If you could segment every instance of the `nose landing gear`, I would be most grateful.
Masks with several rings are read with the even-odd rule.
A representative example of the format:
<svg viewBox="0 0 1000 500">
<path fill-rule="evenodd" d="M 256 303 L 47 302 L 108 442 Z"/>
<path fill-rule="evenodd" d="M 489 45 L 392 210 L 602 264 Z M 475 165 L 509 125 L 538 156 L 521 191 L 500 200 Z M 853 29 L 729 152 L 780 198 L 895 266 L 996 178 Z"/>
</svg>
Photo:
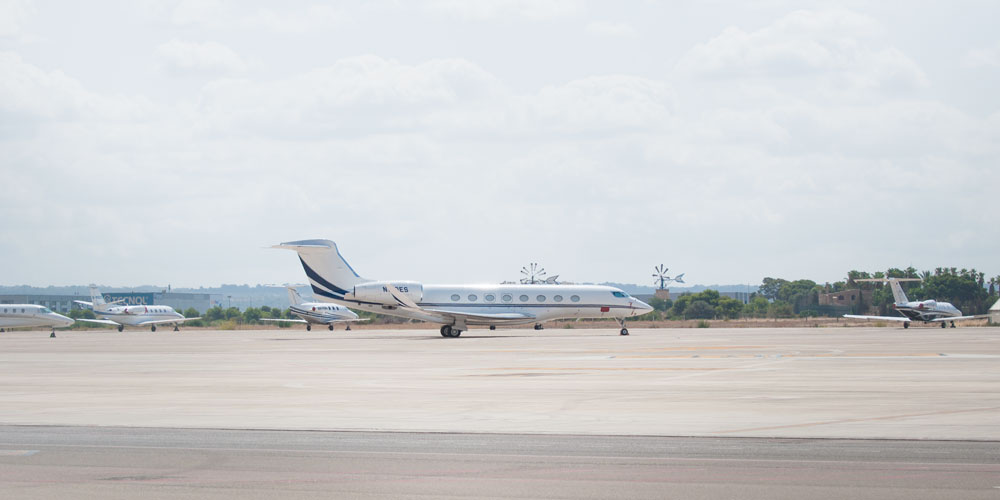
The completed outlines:
<svg viewBox="0 0 1000 500">
<path fill-rule="evenodd" d="M 622 336 L 628 336 L 629 334 L 627 327 L 626 328 L 625 318 L 620 318 L 619 322 L 622 328 L 621 327 L 620 334 Z"/>
</svg>

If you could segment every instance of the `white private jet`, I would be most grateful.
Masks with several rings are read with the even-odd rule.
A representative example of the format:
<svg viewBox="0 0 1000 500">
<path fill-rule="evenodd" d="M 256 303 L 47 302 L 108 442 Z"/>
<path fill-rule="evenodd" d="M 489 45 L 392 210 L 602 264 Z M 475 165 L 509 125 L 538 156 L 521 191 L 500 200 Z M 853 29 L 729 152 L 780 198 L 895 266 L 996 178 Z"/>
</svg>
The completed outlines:
<svg viewBox="0 0 1000 500">
<path fill-rule="evenodd" d="M 44 306 L 29 304 L 0 304 L 0 333 L 10 328 L 29 327 L 52 327 L 52 336 L 55 337 L 55 327 L 68 327 L 74 323 L 73 319 L 54 312 Z"/>
<path fill-rule="evenodd" d="M 545 321 L 568 318 L 615 318 L 621 325 L 620 335 L 629 335 L 624 319 L 651 311 L 652 307 L 614 287 L 595 285 L 486 284 L 480 285 L 426 285 L 411 281 L 374 281 L 360 277 L 342 257 L 333 241 L 316 239 L 287 242 L 272 247 L 296 251 L 315 295 L 325 302 L 331 302 L 362 310 L 442 324 L 440 332 L 443 337 L 456 337 L 473 325 L 488 326 L 492 329 L 499 325 L 539 324 Z"/>
<path fill-rule="evenodd" d="M 326 325 L 332 332 L 335 323 L 344 322 L 365 321 L 360 319 L 357 314 L 345 307 L 340 305 L 318 302 L 305 302 L 294 287 L 287 286 L 289 296 L 291 313 L 302 319 L 285 319 L 261 318 L 261 321 L 302 323 L 306 325 L 307 331 L 311 331 L 311 324 Z M 345 329 L 350 330 L 349 323 Z"/>
<path fill-rule="evenodd" d="M 871 320 L 879 320 L 903 322 L 904 329 L 909 327 L 911 321 L 921 321 L 927 323 L 940 323 L 942 328 L 947 327 L 946 322 L 951 322 L 951 327 L 955 328 L 955 321 L 962 320 L 984 318 L 988 315 L 981 315 L 963 316 L 961 311 L 950 303 L 933 300 L 917 301 L 909 301 L 899 282 L 910 281 L 922 281 L 917 278 L 875 278 L 873 279 L 856 279 L 855 282 L 888 282 L 891 288 L 895 302 L 893 306 L 902 316 L 878 316 L 856 315 L 843 315 L 847 318 Z"/>
<path fill-rule="evenodd" d="M 91 307 L 98 319 L 86 319 L 80 318 L 78 321 L 116 326 L 119 332 L 123 331 L 125 326 L 148 326 L 155 333 L 157 325 L 170 324 L 174 325 L 174 331 L 179 331 L 178 324 L 184 322 L 201 318 L 186 318 L 169 306 L 161 305 L 150 305 L 114 306 L 116 302 L 109 304 L 104 300 L 103 296 L 93 285 L 90 290 L 91 302 L 77 300 L 73 302 Z"/>
</svg>

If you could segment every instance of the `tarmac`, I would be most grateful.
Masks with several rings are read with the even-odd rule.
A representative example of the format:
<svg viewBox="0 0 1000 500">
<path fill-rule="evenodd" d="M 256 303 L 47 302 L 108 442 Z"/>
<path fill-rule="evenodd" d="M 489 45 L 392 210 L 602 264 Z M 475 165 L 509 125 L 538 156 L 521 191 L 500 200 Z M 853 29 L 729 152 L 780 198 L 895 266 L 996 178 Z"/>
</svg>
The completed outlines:
<svg viewBox="0 0 1000 500">
<path fill-rule="evenodd" d="M 66 331 L 50 339 L 47 331 L 0 333 L 0 498 L 496 498 L 908 498 L 999 498 L 1000 475 L 1000 328 L 838 328 L 633 329 L 626 338 L 611 329 L 472 330 L 455 339 L 441 338 L 434 330 L 273 331 Z"/>
<path fill-rule="evenodd" d="M 274 331 L 66 331 L 51 339 L 45 331 L 0 333 L 0 424 L 434 432 L 881 439 L 1000 440 L 1000 328 L 919 328 L 635 329 L 625 338 L 613 330 L 572 329 L 471 331 L 449 340 L 430 330 Z"/>
</svg>

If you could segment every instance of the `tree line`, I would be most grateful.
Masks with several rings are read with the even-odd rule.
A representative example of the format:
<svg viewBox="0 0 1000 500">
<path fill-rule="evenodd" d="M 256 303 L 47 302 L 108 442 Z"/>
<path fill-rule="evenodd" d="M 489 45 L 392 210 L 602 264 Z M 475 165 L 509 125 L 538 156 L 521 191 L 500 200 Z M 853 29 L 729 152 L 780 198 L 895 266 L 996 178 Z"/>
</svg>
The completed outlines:
<svg viewBox="0 0 1000 500">
<path fill-rule="evenodd" d="M 635 319 L 642 320 L 654 320 L 764 318 L 818 317 L 824 316 L 837 317 L 847 312 L 856 314 L 875 313 L 889 316 L 895 300 L 888 284 L 855 281 L 874 278 L 921 278 L 921 282 L 902 282 L 902 286 L 909 300 L 924 300 L 931 299 L 950 302 L 967 315 L 984 314 L 997 300 L 1000 293 L 1000 276 L 986 278 L 985 274 L 974 269 L 943 268 L 921 271 L 908 267 L 904 269 L 892 268 L 886 271 L 868 272 L 853 270 L 848 272 L 845 280 L 822 284 L 806 279 L 788 280 L 780 278 L 765 277 L 756 293 L 751 294 L 748 303 L 720 295 L 716 290 L 707 290 L 694 294 L 683 295 L 674 300 L 654 298 L 649 301 L 654 311 Z M 849 310 L 836 306 L 821 306 L 819 299 L 821 294 L 850 291 L 859 290 L 857 303 Z"/>
</svg>

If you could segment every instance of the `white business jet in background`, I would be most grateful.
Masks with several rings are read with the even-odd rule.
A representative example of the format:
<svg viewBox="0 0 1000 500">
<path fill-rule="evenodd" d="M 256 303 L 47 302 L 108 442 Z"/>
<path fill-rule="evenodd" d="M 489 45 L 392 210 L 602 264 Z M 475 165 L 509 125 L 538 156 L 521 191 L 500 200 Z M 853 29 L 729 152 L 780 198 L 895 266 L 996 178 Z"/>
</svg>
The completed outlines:
<svg viewBox="0 0 1000 500">
<path fill-rule="evenodd" d="M 346 322 L 365 321 L 365 319 L 360 319 L 356 313 L 343 306 L 334 304 L 318 302 L 305 302 L 294 286 L 286 286 L 289 296 L 291 312 L 301 319 L 285 319 L 261 318 L 261 321 L 302 323 L 306 325 L 307 331 L 311 331 L 311 324 L 326 325 L 332 332 L 335 323 Z M 345 329 L 350 330 L 349 323 Z"/>
<path fill-rule="evenodd" d="M 940 323 L 942 328 L 946 327 L 946 322 L 951 322 L 951 327 L 955 328 L 955 321 L 960 320 L 987 318 L 989 315 L 981 315 L 963 316 L 961 311 L 950 303 L 933 300 L 917 301 L 909 301 L 899 282 L 910 281 L 922 281 L 918 278 L 875 278 L 873 279 L 855 279 L 854 282 L 888 282 L 891 288 L 895 302 L 893 306 L 902 316 L 878 316 L 856 315 L 844 315 L 844 317 L 856 319 L 893 321 L 902 322 L 904 329 L 909 327 L 911 321 L 919 321 L 927 323 Z"/>
<path fill-rule="evenodd" d="M 173 325 L 173 331 L 179 331 L 178 325 L 183 322 L 201 318 L 186 318 L 169 306 L 159 305 L 153 305 L 147 306 L 143 305 L 115 306 L 119 301 L 108 304 L 96 287 L 91 286 L 91 302 L 77 300 L 73 302 L 91 307 L 98 319 L 86 319 L 80 318 L 78 321 L 116 326 L 119 332 L 123 331 L 125 326 L 148 326 L 155 333 L 157 325 Z"/>
<path fill-rule="evenodd" d="M 367 311 L 442 324 L 440 332 L 443 337 L 457 337 L 471 326 L 477 325 L 493 327 L 501 325 L 539 324 L 544 321 L 572 318 L 607 318 L 617 320 L 621 325 L 620 335 L 629 335 L 624 319 L 651 311 L 652 307 L 614 287 L 595 285 L 532 285 L 528 284 L 426 285 L 411 281 L 375 281 L 360 277 L 342 257 L 334 241 L 317 239 L 286 242 L 272 247 L 296 251 L 314 293 L 320 300 Z"/>
<path fill-rule="evenodd" d="M 74 323 L 73 319 L 54 312 L 43 306 L 31 304 L 0 304 L 0 332 L 10 328 L 31 327 L 52 327 L 52 336 L 55 336 L 55 327 L 68 327 Z"/>
</svg>

